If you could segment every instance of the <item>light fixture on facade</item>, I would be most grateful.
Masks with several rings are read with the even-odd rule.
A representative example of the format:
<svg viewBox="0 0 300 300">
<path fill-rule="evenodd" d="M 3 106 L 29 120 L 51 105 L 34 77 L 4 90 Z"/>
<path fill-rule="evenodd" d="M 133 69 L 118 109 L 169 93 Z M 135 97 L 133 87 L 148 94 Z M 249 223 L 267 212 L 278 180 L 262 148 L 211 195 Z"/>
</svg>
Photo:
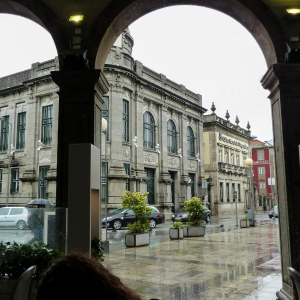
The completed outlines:
<svg viewBox="0 0 300 300">
<path fill-rule="evenodd" d="M 37 150 L 39 151 L 41 148 L 45 147 L 45 145 L 42 141 L 41 143 L 41 140 L 38 140 L 38 146 Z"/>
<path fill-rule="evenodd" d="M 181 151 L 182 153 L 181 149 L 178 149 L 178 154 L 180 158 L 182 158 Z"/>
<path fill-rule="evenodd" d="M 158 143 L 155 147 L 155 149 L 160 155 L 159 145 Z"/>
<path fill-rule="evenodd" d="M 133 141 L 133 145 L 137 147 L 138 147 L 137 140 L 137 136 L 135 136 L 132 141 Z"/>
<path fill-rule="evenodd" d="M 71 17 L 70 15 L 69 21 L 72 22 L 79 22 L 83 20 L 84 16 L 85 15 L 72 15 Z"/>
<path fill-rule="evenodd" d="M 300 8 L 290 8 L 285 10 L 290 14 L 295 15 L 300 14 Z"/>
</svg>

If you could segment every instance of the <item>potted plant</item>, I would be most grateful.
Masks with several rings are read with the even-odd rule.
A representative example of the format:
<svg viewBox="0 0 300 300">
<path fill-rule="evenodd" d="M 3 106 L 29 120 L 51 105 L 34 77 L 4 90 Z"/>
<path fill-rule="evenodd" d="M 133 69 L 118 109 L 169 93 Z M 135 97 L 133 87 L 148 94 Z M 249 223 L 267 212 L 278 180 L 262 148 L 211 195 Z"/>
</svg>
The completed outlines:
<svg viewBox="0 0 300 300">
<path fill-rule="evenodd" d="M 129 233 L 125 233 L 125 245 L 129 247 L 133 247 L 137 246 L 148 245 L 150 242 L 149 230 L 150 228 L 150 222 L 146 217 L 152 213 L 152 208 L 148 207 L 146 202 L 148 193 L 133 192 L 125 191 L 124 195 L 122 198 L 122 206 L 128 209 L 132 209 L 136 217 L 135 222 L 128 224 Z"/>
<path fill-rule="evenodd" d="M 42 273 L 44 269 L 48 267 L 52 260 L 62 257 L 63 253 L 56 249 L 52 249 L 49 245 L 46 245 L 39 240 L 32 245 L 26 244 L 19 244 L 15 242 L 0 242 L 0 299 L 2 300 L 11 299 L 14 290 L 18 279 L 22 273 L 30 267 L 34 265 L 36 266 L 36 276 Z M 35 284 L 32 284 L 31 294 L 34 294 Z"/>
<path fill-rule="evenodd" d="M 169 235 L 170 239 L 182 239 L 183 237 L 183 227 L 182 222 L 178 221 L 179 222 L 174 222 L 170 229 L 169 230 Z"/>
<path fill-rule="evenodd" d="M 184 206 L 185 210 L 189 213 L 188 218 L 187 226 L 184 227 L 184 230 L 183 235 L 187 237 L 196 236 L 204 236 L 205 234 L 205 226 L 202 226 L 202 219 L 204 211 L 204 210 L 201 199 L 197 197 L 193 197 L 189 200 L 185 201 Z"/>
<path fill-rule="evenodd" d="M 246 228 L 250 227 L 250 221 L 248 213 L 247 215 L 246 213 L 245 217 L 240 220 L 240 227 L 242 228 Z"/>
</svg>

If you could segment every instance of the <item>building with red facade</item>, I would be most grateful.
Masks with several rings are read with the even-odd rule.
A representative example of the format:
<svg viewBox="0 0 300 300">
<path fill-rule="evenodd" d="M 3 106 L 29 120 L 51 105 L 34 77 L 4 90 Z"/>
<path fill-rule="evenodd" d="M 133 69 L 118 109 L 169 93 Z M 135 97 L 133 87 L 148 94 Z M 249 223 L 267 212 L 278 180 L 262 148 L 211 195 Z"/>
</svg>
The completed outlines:
<svg viewBox="0 0 300 300">
<path fill-rule="evenodd" d="M 266 141 L 262 142 L 258 140 L 252 140 L 252 154 L 253 164 L 252 168 L 253 172 L 253 181 L 256 187 L 256 197 L 257 201 L 256 206 L 258 210 L 263 210 L 267 210 L 271 207 L 277 204 L 276 181 L 275 162 L 273 141 Z"/>
</svg>

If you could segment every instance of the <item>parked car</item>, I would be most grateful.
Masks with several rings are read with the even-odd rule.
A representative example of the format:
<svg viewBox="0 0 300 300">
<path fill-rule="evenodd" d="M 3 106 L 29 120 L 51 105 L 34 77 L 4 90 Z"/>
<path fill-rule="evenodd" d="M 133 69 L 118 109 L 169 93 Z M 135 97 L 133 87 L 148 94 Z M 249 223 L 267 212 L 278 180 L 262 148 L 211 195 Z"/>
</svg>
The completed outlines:
<svg viewBox="0 0 300 300">
<path fill-rule="evenodd" d="M 273 216 L 277 218 L 278 218 L 278 206 L 277 205 L 273 207 L 269 212 L 269 218 L 273 218 Z"/>
<path fill-rule="evenodd" d="M 24 230 L 27 226 L 27 224 L 28 218 L 30 214 L 30 210 L 28 208 L 24 207 L 3 207 L 1 208 L 0 209 L 0 227 L 16 227 L 20 230 Z"/>
<path fill-rule="evenodd" d="M 132 209 L 126 209 L 121 207 L 114 210 L 108 213 L 107 218 L 107 226 L 108 228 L 112 228 L 117 230 L 122 228 L 123 227 L 127 227 L 128 223 L 133 223 L 135 220 L 136 216 Z M 148 216 L 146 217 L 149 219 L 151 228 L 155 228 L 157 224 L 161 224 L 163 219 L 162 214 L 156 207 L 150 206 L 152 210 L 152 213 Z M 102 227 L 106 226 L 106 217 L 102 218 Z"/>
<path fill-rule="evenodd" d="M 184 222 L 182 223 L 188 222 L 188 215 L 189 213 L 185 211 L 184 207 L 177 212 L 178 213 L 172 214 L 172 221 L 175 222 L 179 221 Z M 208 223 L 210 220 L 211 215 L 211 211 L 205 206 L 202 207 L 204 207 L 204 211 L 202 219 Z"/>
</svg>

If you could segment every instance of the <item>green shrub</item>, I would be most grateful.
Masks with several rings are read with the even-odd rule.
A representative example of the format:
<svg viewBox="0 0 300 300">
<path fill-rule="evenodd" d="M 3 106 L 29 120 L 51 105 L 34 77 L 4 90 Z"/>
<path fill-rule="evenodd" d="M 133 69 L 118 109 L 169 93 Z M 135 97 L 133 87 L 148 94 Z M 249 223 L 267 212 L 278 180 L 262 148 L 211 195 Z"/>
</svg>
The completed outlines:
<svg viewBox="0 0 300 300">
<path fill-rule="evenodd" d="M 37 265 L 37 276 L 43 272 L 45 268 L 47 268 L 54 259 L 61 257 L 63 253 L 56 249 L 49 248 L 51 247 L 45 244 L 38 240 L 33 245 L 25 244 L 19 244 L 15 242 L 12 243 L 8 242 L 4 243 L 2 240 L 0 243 L 0 278 L 9 278 L 16 279 L 26 270 L 33 265 Z"/>
<path fill-rule="evenodd" d="M 240 219 L 243 220 L 249 220 L 249 215 L 247 213 L 244 218 Z"/>
<path fill-rule="evenodd" d="M 202 202 L 200 198 L 196 197 L 192 197 L 190 200 L 186 200 L 184 204 L 184 206 L 185 210 L 189 213 L 188 217 L 189 221 L 187 224 L 193 226 L 201 225 L 202 221 L 202 217 L 204 212 L 204 207 L 202 206 Z"/>
<path fill-rule="evenodd" d="M 101 260 L 99 261 L 104 261 L 104 254 L 103 252 L 104 250 L 102 246 L 102 241 L 98 238 L 94 237 L 91 241 L 91 256 L 95 258 Z"/>
<path fill-rule="evenodd" d="M 147 192 L 143 194 L 139 192 L 133 192 L 125 191 L 124 195 L 122 198 L 122 205 L 124 208 L 131 209 L 133 210 L 136 216 L 136 220 L 133 224 L 128 224 L 129 232 L 134 233 L 140 233 L 147 232 L 150 228 L 150 224 L 148 219 L 146 217 L 152 213 L 152 208 L 148 207 L 146 202 L 148 193 Z"/>
<path fill-rule="evenodd" d="M 173 229 L 183 229 L 183 225 L 182 222 L 178 221 L 179 222 L 174 222 L 172 226 L 170 227 Z"/>
</svg>

